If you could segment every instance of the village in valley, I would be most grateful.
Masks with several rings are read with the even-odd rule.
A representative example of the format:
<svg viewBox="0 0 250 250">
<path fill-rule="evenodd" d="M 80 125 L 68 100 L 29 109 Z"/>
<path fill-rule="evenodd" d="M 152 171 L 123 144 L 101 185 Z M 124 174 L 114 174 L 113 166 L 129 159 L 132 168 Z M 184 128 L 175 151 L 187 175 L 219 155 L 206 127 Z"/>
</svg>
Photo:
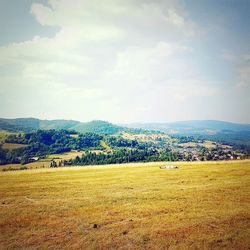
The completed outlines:
<svg viewBox="0 0 250 250">
<path fill-rule="evenodd" d="M 158 131 L 150 130 L 140 130 L 123 128 L 111 134 L 106 134 L 114 129 L 110 124 L 105 134 L 93 133 L 92 131 L 81 133 L 75 131 L 57 130 L 41 130 L 29 132 L 1 132 L 1 149 L 0 170 L 5 171 L 18 169 L 43 168 L 52 168 L 79 165 L 95 165 L 121 163 L 144 162 L 175 161 L 185 162 L 204 161 L 224 161 L 239 160 L 248 158 L 249 151 L 242 146 L 237 144 L 204 139 L 199 136 L 173 135 Z"/>
</svg>

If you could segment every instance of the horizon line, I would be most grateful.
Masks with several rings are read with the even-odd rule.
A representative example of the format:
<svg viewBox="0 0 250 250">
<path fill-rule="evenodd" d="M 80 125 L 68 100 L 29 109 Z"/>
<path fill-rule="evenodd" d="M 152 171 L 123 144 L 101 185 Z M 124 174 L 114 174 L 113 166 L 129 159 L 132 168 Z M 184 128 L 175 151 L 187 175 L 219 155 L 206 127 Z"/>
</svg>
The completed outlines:
<svg viewBox="0 0 250 250">
<path fill-rule="evenodd" d="M 103 119 L 95 119 L 83 121 L 74 119 L 57 118 L 53 119 L 42 118 L 34 117 L 7 117 L 0 117 L 0 119 L 4 119 L 8 120 L 9 119 L 13 120 L 18 119 L 34 119 L 46 121 L 74 121 L 82 123 L 86 123 L 95 121 L 99 121 L 111 123 L 116 125 L 120 125 L 139 124 L 165 124 L 174 123 L 191 122 L 210 121 L 219 122 L 223 122 L 235 124 L 246 125 L 250 125 L 250 121 L 249 123 L 244 123 L 236 121 L 230 121 L 214 119 L 200 119 L 182 120 L 169 121 L 159 122 L 155 121 L 145 122 L 141 121 L 125 122 L 116 122 Z"/>
</svg>

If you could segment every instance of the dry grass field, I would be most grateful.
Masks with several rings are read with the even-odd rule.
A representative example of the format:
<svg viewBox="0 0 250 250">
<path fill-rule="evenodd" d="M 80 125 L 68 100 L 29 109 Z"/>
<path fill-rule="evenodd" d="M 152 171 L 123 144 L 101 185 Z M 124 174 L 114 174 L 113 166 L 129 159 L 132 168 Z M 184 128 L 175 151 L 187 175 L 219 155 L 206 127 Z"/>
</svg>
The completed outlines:
<svg viewBox="0 0 250 250">
<path fill-rule="evenodd" d="M 209 149 L 216 148 L 217 145 L 222 148 L 228 149 L 232 148 L 231 146 L 220 144 L 210 141 L 205 141 L 202 143 L 190 142 L 184 143 L 180 143 L 179 146 L 182 147 L 196 147 L 200 146 L 205 147 Z"/>
<path fill-rule="evenodd" d="M 70 151 L 72 152 L 68 152 L 60 154 L 52 154 L 50 155 L 45 159 L 50 160 L 54 159 L 56 161 L 64 160 L 68 160 L 76 158 L 77 156 L 81 157 L 84 152 L 85 151 L 76 151 L 78 152 Z"/>
<path fill-rule="evenodd" d="M 13 150 L 25 147 L 29 146 L 27 145 L 29 144 L 24 144 L 10 143 L 4 143 L 2 147 L 4 149 Z"/>
<path fill-rule="evenodd" d="M 137 140 L 143 142 L 152 142 L 156 141 L 160 139 L 170 142 L 172 142 L 173 139 L 168 135 L 166 134 L 161 134 L 157 133 L 153 134 L 135 134 L 125 133 L 125 131 L 122 135 L 123 138 L 126 139 L 133 140 Z"/>
<path fill-rule="evenodd" d="M 44 169 L 4 172 L 0 172 L 0 249 L 134 249 L 250 249 L 250 160 L 242 161 L 197 163 L 174 163 L 180 167 L 176 169 L 158 169 L 163 163 L 155 163 L 65 168 L 56 169 Z"/>
</svg>

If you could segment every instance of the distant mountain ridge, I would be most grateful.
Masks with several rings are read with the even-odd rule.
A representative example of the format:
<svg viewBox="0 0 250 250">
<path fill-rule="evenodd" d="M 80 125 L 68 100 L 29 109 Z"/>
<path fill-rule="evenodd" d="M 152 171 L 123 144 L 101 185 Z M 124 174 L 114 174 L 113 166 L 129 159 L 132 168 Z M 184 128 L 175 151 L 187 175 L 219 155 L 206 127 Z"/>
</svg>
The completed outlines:
<svg viewBox="0 0 250 250">
<path fill-rule="evenodd" d="M 192 120 L 188 121 L 184 121 L 165 123 L 139 123 L 125 124 L 123 125 L 132 128 L 140 128 L 145 129 L 156 130 L 168 133 L 203 133 L 213 133 L 230 131 L 235 132 L 246 131 L 250 131 L 250 124 L 241 124 L 229 122 L 214 120 Z"/>
<path fill-rule="evenodd" d="M 73 120 L 42 120 L 35 118 L 22 118 L 10 119 L 0 118 L 0 130 L 5 130 L 14 132 L 17 131 L 21 131 L 28 132 L 40 129 L 45 130 L 53 129 L 57 130 L 59 129 L 72 130 L 83 133 L 86 132 L 90 132 L 104 134 L 115 134 L 121 131 L 125 130 L 125 128 L 105 121 L 101 121 L 97 120 L 89 122 L 81 122 Z"/>
<path fill-rule="evenodd" d="M 53 120 L 43 120 L 35 118 L 20 118 L 10 119 L 0 118 L 0 130 L 15 131 L 21 131 L 28 132 L 40 129 L 46 130 L 51 129 L 56 129 L 74 130 L 82 133 L 86 132 L 90 132 L 104 134 L 116 134 L 120 132 L 127 131 L 134 131 L 137 129 L 150 130 L 154 130 L 171 134 L 214 134 L 222 132 L 225 133 L 228 131 L 234 132 L 238 132 L 245 131 L 250 132 L 250 124 L 241 124 L 229 122 L 214 120 L 202 120 L 184 121 L 165 123 L 136 123 L 116 125 L 106 121 L 96 120 L 88 122 L 83 122 L 72 120 L 65 120 L 61 119 Z"/>
</svg>

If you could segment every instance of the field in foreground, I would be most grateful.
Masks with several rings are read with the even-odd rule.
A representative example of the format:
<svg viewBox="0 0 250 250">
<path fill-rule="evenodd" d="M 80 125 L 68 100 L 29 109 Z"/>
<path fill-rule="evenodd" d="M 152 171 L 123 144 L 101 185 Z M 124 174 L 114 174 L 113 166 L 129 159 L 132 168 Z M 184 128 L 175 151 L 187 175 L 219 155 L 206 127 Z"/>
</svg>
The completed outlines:
<svg viewBox="0 0 250 250">
<path fill-rule="evenodd" d="M 196 163 L 176 163 L 180 169 L 158 169 L 162 163 L 119 165 L 115 166 L 30 170 L 7 172 L 0 172 L 0 249 L 167 249 L 250 249 L 250 161 Z"/>
</svg>

